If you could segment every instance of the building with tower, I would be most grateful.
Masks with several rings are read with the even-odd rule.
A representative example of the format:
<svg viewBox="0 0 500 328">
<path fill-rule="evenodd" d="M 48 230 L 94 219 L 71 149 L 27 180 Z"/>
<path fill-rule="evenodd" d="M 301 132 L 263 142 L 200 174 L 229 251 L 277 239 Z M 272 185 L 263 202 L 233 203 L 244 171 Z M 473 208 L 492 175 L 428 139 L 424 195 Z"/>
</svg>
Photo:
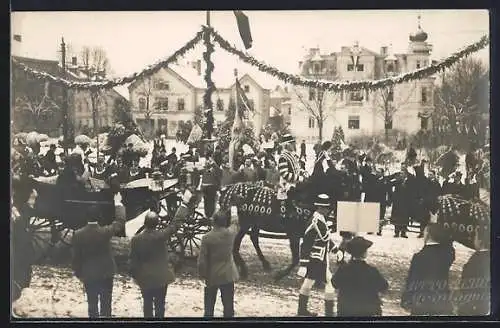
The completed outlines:
<svg viewBox="0 0 500 328">
<path fill-rule="evenodd" d="M 292 92 L 291 124 L 292 132 L 299 138 L 313 142 L 319 139 L 318 118 L 323 115 L 323 140 L 330 139 L 335 126 L 342 126 L 347 139 L 355 136 L 384 135 L 386 129 L 393 132 L 395 130 L 411 134 L 415 133 L 421 129 L 431 128 L 430 115 L 433 109 L 433 96 L 434 76 L 424 79 L 396 85 L 392 87 L 373 91 L 346 91 L 335 94 L 331 92 L 324 93 L 318 90 L 295 87 Z M 376 80 L 398 75 L 429 66 L 431 62 L 432 45 L 427 42 L 429 35 L 422 29 L 419 15 L 417 30 L 409 35 L 408 50 L 404 53 L 394 53 L 392 45 L 382 46 L 378 52 L 366 48 L 356 42 L 351 46 L 342 46 L 340 51 L 328 54 L 322 54 L 319 47 L 311 48 L 299 64 L 300 73 L 304 78 L 335 81 Z"/>
</svg>

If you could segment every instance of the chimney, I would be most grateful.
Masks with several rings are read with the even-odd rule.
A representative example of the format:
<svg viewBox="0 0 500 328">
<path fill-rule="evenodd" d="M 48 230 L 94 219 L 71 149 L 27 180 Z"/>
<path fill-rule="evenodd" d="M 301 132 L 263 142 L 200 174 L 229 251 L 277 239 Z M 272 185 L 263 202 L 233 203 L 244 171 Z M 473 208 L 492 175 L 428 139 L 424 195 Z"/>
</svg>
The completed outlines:
<svg viewBox="0 0 500 328">
<path fill-rule="evenodd" d="M 77 57 L 75 56 L 73 56 L 71 62 L 71 63 L 73 66 L 77 66 Z"/>
<path fill-rule="evenodd" d="M 382 46 L 380 50 L 380 54 L 384 56 L 387 55 L 388 49 L 388 47 L 386 46 Z"/>
</svg>

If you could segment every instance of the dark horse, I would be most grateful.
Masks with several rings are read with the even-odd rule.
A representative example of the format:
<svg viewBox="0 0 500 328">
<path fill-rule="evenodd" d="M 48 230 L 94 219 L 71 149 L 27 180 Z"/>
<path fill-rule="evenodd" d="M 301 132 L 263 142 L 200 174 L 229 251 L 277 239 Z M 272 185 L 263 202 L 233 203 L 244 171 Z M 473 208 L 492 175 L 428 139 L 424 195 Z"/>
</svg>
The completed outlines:
<svg viewBox="0 0 500 328">
<path fill-rule="evenodd" d="M 281 218 L 280 211 L 280 204 L 276 197 L 276 191 L 261 184 L 240 182 L 228 186 L 221 195 L 220 200 L 221 209 L 229 210 L 231 206 L 236 205 L 238 209 L 238 216 L 240 229 L 235 238 L 234 245 L 233 256 L 240 273 L 241 278 L 244 279 L 248 276 L 248 270 L 245 262 L 240 255 L 240 247 L 243 237 L 250 231 L 250 237 L 265 271 L 269 272 L 271 269 L 270 263 L 266 260 L 259 246 L 259 231 L 262 230 L 272 233 L 284 233 L 288 236 L 292 258 L 292 263 L 287 267 L 276 274 L 274 279 L 279 280 L 288 275 L 299 263 L 299 254 L 300 240 L 303 236 L 306 229 L 311 223 L 314 210 L 313 206 L 305 205 L 292 201 L 293 205 L 285 220 Z"/>
</svg>

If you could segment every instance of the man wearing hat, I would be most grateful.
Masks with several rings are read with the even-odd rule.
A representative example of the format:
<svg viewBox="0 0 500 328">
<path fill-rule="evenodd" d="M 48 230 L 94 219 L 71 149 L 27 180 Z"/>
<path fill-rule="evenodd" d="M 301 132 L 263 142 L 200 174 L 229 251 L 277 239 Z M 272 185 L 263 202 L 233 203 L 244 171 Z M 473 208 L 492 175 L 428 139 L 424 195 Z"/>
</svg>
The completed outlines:
<svg viewBox="0 0 500 328">
<path fill-rule="evenodd" d="M 101 214 L 99 208 L 95 205 L 89 208 L 87 225 L 74 233 L 71 244 L 73 252 L 72 266 L 75 276 L 83 282 L 87 297 L 89 318 L 107 317 L 111 317 L 112 311 L 112 300 L 113 280 L 116 269 L 116 265 L 111 248 L 111 238 L 119 233 L 123 231 L 126 217 L 125 208 L 122 203 L 122 198 L 120 192 L 114 196 L 115 214 L 115 219 L 111 225 L 105 226 L 100 226 L 98 222 Z"/>
<path fill-rule="evenodd" d="M 300 267 L 297 274 L 305 278 L 300 290 L 299 298 L 298 311 L 298 316 L 316 316 L 316 313 L 312 313 L 307 310 L 307 305 L 311 289 L 315 282 L 325 283 L 325 290 L 324 294 L 325 306 L 325 316 L 333 316 L 334 298 L 334 290 L 331 281 L 331 275 L 328 255 L 331 250 L 337 250 L 331 238 L 330 228 L 332 223 L 327 221 L 326 217 L 331 211 L 330 198 L 325 194 L 320 194 L 315 201 L 316 210 L 313 214 L 311 223 L 306 229 L 303 239 L 300 255 Z"/>
<path fill-rule="evenodd" d="M 51 144 L 49 149 L 45 155 L 44 158 L 44 165 L 46 170 L 48 174 L 53 174 L 57 171 L 58 167 L 57 165 L 55 152 L 56 148 L 56 144 Z"/>
<path fill-rule="evenodd" d="M 346 250 L 352 257 L 349 262 L 339 267 L 333 277 L 333 286 L 337 289 L 338 293 L 337 316 L 378 316 L 382 315 L 381 302 L 379 294 L 388 290 L 388 282 L 375 267 L 368 265 L 365 261 L 367 250 L 374 243 L 359 236 L 355 237 L 346 244 Z"/>
<path fill-rule="evenodd" d="M 463 192 L 464 186 L 461 181 L 462 177 L 462 173 L 460 171 L 456 171 L 450 175 L 448 180 L 443 183 L 442 189 L 442 193 L 443 195 L 447 194 L 458 195 L 463 195 Z"/>
<path fill-rule="evenodd" d="M 280 181 L 277 195 L 277 199 L 280 200 L 280 210 L 282 218 L 285 219 L 288 207 L 289 207 L 287 194 L 291 187 L 294 186 L 298 182 L 302 182 L 305 177 L 305 171 L 301 169 L 299 159 L 295 152 L 295 140 L 293 136 L 289 134 L 285 134 L 280 141 L 280 145 L 283 149 L 278 160 L 278 169 L 280 173 Z"/>
<path fill-rule="evenodd" d="M 175 275 L 172 267 L 169 261 L 169 256 L 165 244 L 173 234 L 175 234 L 189 213 L 188 209 L 192 195 L 187 189 L 183 196 L 182 202 L 173 219 L 164 230 L 156 230 L 159 223 L 158 213 L 151 211 L 147 214 L 144 220 L 144 225 L 145 229 L 139 234 L 134 236 L 131 241 L 130 262 L 130 271 L 133 278 L 140 288 L 143 299 L 143 310 L 145 318 L 164 318 L 167 289 L 168 285 L 175 281 Z"/>
</svg>

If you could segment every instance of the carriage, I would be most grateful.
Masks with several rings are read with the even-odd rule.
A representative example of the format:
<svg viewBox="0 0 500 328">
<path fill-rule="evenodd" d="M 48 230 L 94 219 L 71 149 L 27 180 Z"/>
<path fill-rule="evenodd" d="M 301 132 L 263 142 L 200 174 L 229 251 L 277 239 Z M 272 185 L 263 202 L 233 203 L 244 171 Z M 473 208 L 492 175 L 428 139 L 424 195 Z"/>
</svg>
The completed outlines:
<svg viewBox="0 0 500 328">
<path fill-rule="evenodd" d="M 57 183 L 57 176 L 32 178 L 32 186 L 39 194 L 34 208 L 36 215 L 30 219 L 29 228 L 31 233 L 36 259 L 40 260 L 48 255 L 55 245 L 69 245 L 73 232 L 86 225 L 87 219 L 86 214 L 89 206 L 95 205 L 99 208 L 101 215 L 100 224 L 110 224 L 114 216 L 114 210 L 113 195 L 116 188 L 102 180 L 90 178 L 90 188 L 70 188 Z M 146 211 L 153 208 L 160 214 L 160 228 L 169 224 L 181 202 L 180 188 L 186 186 L 178 182 L 182 177 L 171 179 L 154 181 L 150 178 L 137 179 L 127 183 L 120 184 L 119 188 L 126 211 L 126 222 L 133 220 Z M 184 258 L 192 258 L 197 256 L 201 240 L 200 235 L 210 231 L 209 222 L 201 212 L 194 210 L 180 228 L 178 232 L 168 243 L 169 249 Z M 117 236 L 125 237 L 125 230 Z M 142 232 L 142 225 L 136 233 Z"/>
</svg>

